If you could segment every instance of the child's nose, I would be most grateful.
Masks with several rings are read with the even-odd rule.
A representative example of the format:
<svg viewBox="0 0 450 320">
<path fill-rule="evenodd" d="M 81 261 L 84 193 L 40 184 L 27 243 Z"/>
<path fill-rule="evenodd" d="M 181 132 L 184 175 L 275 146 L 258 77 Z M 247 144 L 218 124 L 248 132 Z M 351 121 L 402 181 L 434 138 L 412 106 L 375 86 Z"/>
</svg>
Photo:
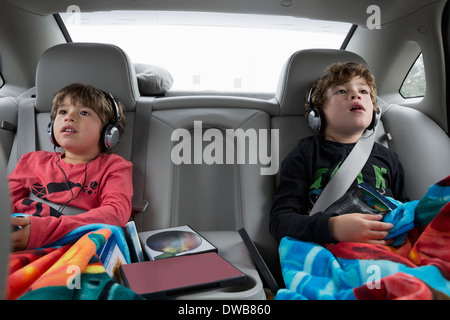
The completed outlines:
<svg viewBox="0 0 450 320">
<path fill-rule="evenodd" d="M 362 98 L 361 94 L 357 91 L 353 91 L 351 94 L 351 99 L 353 100 L 357 99 L 361 99 Z"/>
<path fill-rule="evenodd" d="M 65 115 L 64 120 L 67 121 L 74 121 L 75 113 L 74 111 L 68 111 Z"/>
</svg>

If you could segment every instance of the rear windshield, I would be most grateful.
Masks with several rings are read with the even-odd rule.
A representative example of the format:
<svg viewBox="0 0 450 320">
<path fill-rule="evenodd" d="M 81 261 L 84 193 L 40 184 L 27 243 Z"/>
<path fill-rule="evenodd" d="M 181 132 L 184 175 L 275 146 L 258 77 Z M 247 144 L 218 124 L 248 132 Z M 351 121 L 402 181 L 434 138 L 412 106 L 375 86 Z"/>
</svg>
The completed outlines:
<svg viewBox="0 0 450 320">
<path fill-rule="evenodd" d="M 172 90 L 191 91 L 214 91 L 275 93 L 282 67 L 292 53 L 298 50 L 308 48 L 340 48 L 352 24 L 296 18 L 285 16 L 271 16 L 240 14 L 141 11 L 137 12 L 122 11 L 83 13 L 81 8 L 72 9 L 68 12 L 60 14 L 73 42 L 99 42 L 115 44 L 127 52 L 133 62 L 160 66 L 170 72 L 174 80 Z"/>
</svg>

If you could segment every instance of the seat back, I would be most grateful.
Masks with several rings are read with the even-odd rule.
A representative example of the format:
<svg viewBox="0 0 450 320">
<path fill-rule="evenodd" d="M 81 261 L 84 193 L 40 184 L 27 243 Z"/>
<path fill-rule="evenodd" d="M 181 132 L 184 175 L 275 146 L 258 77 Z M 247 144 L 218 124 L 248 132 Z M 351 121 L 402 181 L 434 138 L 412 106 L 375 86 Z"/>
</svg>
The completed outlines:
<svg viewBox="0 0 450 320">
<path fill-rule="evenodd" d="M 425 114 L 417 110 L 403 106 L 397 105 L 392 105 L 385 111 L 384 120 L 385 127 L 392 137 L 392 139 L 389 143 L 390 149 L 397 153 L 403 165 L 405 173 L 405 190 L 410 199 L 421 199 L 425 194 L 430 186 L 440 181 L 450 174 L 450 140 L 448 135 L 433 121 Z"/>
<path fill-rule="evenodd" d="M 198 221 L 197 227 L 213 230 L 228 230 L 242 227 L 244 198 L 252 202 L 252 195 L 259 198 L 253 201 L 261 203 L 257 188 L 249 188 L 246 194 L 240 195 L 242 185 L 271 180 L 260 172 L 262 166 L 257 157 L 257 149 L 249 151 L 249 143 L 259 143 L 254 138 L 260 134 L 270 134 L 270 115 L 263 107 L 268 106 L 276 111 L 276 107 L 267 102 L 250 99 L 231 99 L 223 97 L 210 97 L 200 96 L 193 98 L 168 98 L 155 100 L 151 117 L 148 152 L 148 181 L 158 181 L 158 188 L 145 189 L 149 199 L 155 199 L 151 203 L 154 221 L 159 228 L 194 219 Z M 237 141 L 229 139 L 226 134 L 240 131 L 247 135 L 244 144 L 245 157 L 242 164 L 238 163 Z M 227 153 L 230 149 L 235 156 L 229 161 Z M 183 157 L 183 152 L 189 147 L 189 155 Z M 216 135 L 211 138 L 206 136 L 215 130 Z M 248 160 L 252 151 L 256 161 Z M 220 146 L 222 154 L 214 154 L 220 150 L 214 146 Z M 246 174 L 253 178 L 249 182 L 245 178 Z M 215 213 L 224 213 L 225 218 Z M 180 154 L 183 158 L 176 160 Z M 211 154 L 213 159 L 207 160 Z M 227 143 L 235 144 L 228 147 Z M 186 141 L 186 135 L 191 141 Z M 249 135 L 256 132 L 255 136 Z"/>
</svg>

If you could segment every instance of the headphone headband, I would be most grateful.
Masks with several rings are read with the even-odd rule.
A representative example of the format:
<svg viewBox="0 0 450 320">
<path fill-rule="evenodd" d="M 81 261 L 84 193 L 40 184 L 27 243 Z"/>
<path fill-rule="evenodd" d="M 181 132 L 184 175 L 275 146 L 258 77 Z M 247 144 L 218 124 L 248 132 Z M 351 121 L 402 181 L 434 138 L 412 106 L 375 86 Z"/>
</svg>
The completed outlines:
<svg viewBox="0 0 450 320">
<path fill-rule="evenodd" d="M 312 109 L 312 95 L 314 91 L 314 84 L 310 89 L 308 94 L 307 101 L 307 107 L 309 110 L 310 112 Z"/>
<path fill-rule="evenodd" d="M 115 126 L 119 127 L 120 121 L 120 113 L 118 105 L 115 99 L 110 92 L 106 92 L 102 90 L 105 96 L 108 100 L 110 100 L 112 106 L 113 106 L 115 113 Z"/>
</svg>

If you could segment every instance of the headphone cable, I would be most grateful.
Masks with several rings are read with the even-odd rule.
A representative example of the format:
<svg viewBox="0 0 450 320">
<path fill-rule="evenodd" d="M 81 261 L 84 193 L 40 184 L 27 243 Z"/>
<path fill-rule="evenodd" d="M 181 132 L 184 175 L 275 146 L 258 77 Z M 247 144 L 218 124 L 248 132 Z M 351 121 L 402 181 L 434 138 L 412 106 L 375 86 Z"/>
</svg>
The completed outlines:
<svg viewBox="0 0 450 320">
<path fill-rule="evenodd" d="M 59 164 L 61 160 L 58 153 L 56 151 L 56 146 L 54 146 L 54 151 L 57 157 L 56 164 L 59 169 L 60 169 L 64 176 L 67 187 L 71 194 L 71 199 L 69 199 L 66 203 L 61 205 L 57 212 L 61 215 L 63 212 L 66 206 L 72 201 L 78 198 L 81 192 L 85 189 L 87 178 L 87 168 L 89 163 L 97 158 L 100 155 L 98 155 L 92 159 L 88 160 L 85 165 L 84 172 L 84 180 L 82 185 L 80 189 L 75 197 L 72 189 L 70 186 L 67 176 L 65 172 Z"/>
</svg>

